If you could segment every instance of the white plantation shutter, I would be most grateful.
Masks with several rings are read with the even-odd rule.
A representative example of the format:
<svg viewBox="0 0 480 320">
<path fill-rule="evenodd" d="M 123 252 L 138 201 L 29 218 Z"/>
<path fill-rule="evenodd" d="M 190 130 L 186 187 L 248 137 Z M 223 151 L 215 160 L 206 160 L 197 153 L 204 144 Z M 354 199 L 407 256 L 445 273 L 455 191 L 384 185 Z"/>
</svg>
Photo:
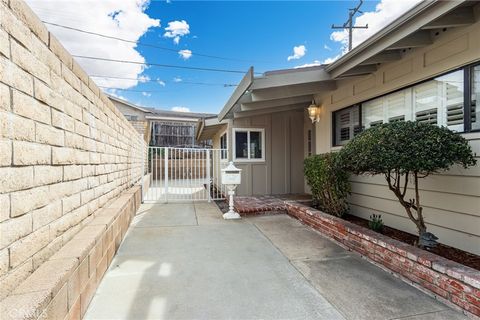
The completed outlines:
<svg viewBox="0 0 480 320">
<path fill-rule="evenodd" d="M 363 103 L 362 106 L 362 111 L 363 115 L 362 122 L 366 128 L 370 128 L 383 123 L 384 119 L 384 113 L 383 98 L 379 98 Z"/>
<path fill-rule="evenodd" d="M 471 130 L 480 130 L 480 66 L 474 66 L 472 74 L 472 85 L 471 92 L 472 98 L 471 96 L 472 101 L 471 110 Z"/>
<path fill-rule="evenodd" d="M 357 134 L 361 132 L 361 128 L 359 124 L 360 116 L 359 110 L 359 106 L 357 105 L 352 107 L 339 111 L 335 113 L 335 145 L 344 145 L 350 140 Z"/>
<path fill-rule="evenodd" d="M 445 110 L 446 114 L 446 124 L 450 129 L 459 131 L 463 131 L 464 117 L 464 108 L 463 89 L 459 90 L 458 86 L 448 83 L 445 83 L 445 100 L 446 106 Z"/>
<path fill-rule="evenodd" d="M 390 122 L 401 121 L 405 120 L 407 106 L 406 99 L 406 94 L 407 90 L 402 90 L 402 91 L 386 96 L 386 121 Z"/>
<path fill-rule="evenodd" d="M 420 122 L 434 124 L 438 124 L 438 109 L 440 105 L 440 100 L 439 87 L 437 81 L 431 81 L 418 85 L 413 88 L 413 97 L 414 103 L 413 103 L 415 114 L 415 120 Z"/>
</svg>

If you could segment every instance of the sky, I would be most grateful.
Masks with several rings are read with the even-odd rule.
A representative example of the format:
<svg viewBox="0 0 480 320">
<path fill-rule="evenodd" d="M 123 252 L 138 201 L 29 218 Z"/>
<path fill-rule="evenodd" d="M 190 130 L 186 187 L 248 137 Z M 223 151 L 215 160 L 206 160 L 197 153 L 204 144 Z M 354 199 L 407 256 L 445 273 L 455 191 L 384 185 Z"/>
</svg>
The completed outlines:
<svg viewBox="0 0 480 320">
<path fill-rule="evenodd" d="M 249 67 L 253 66 L 258 76 L 265 71 L 300 67 L 333 62 L 346 52 L 348 36 L 345 30 L 331 30 L 331 24 L 342 25 L 348 17 L 348 9 L 356 6 L 358 1 L 214 1 L 81 0 L 26 0 L 32 8 L 47 25 L 48 29 L 54 34 L 71 54 L 78 56 L 76 60 L 104 91 L 141 106 L 169 110 L 216 113 L 220 111 Z M 374 0 L 365 1 L 355 19 L 355 25 L 369 24 L 369 29 L 358 29 L 354 31 L 354 47 L 362 42 L 416 4 L 419 0 Z M 80 32 L 71 28 L 127 40 L 123 41 Z M 124 61 L 118 62 L 85 58 L 89 57 Z"/>
</svg>

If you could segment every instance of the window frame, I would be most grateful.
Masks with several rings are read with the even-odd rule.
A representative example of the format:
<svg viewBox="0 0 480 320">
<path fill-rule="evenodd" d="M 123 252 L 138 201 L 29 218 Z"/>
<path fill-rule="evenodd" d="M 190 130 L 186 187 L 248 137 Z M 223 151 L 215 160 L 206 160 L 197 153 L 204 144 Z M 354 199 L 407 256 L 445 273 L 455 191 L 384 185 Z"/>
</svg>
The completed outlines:
<svg viewBox="0 0 480 320">
<path fill-rule="evenodd" d="M 232 128 L 232 158 L 234 162 L 265 162 L 265 128 Z M 250 158 L 250 132 L 261 132 L 261 138 L 262 158 Z M 247 132 L 247 152 L 248 158 L 236 158 L 236 132 Z"/>
<path fill-rule="evenodd" d="M 220 161 L 223 162 L 228 162 L 228 140 L 229 142 L 228 135 L 228 130 L 225 130 L 220 136 Z M 225 148 L 222 148 L 222 144 L 221 140 L 225 135 L 225 142 L 226 144 Z M 225 154 L 225 157 L 222 156 Z"/>
<path fill-rule="evenodd" d="M 332 147 L 341 147 L 344 145 L 336 143 L 336 132 L 337 130 L 335 122 L 335 117 L 337 113 L 349 108 L 352 108 L 358 105 L 359 109 L 359 124 L 362 129 L 362 131 L 365 130 L 364 126 L 362 122 L 363 118 L 363 114 L 362 110 L 363 104 L 382 97 L 399 92 L 403 90 L 410 89 L 416 86 L 433 80 L 436 78 L 458 71 L 463 70 L 464 74 L 463 84 L 464 88 L 463 93 L 464 93 L 463 110 L 464 118 L 463 127 L 464 127 L 463 131 L 457 131 L 456 134 L 465 134 L 469 133 L 480 132 L 480 129 L 476 129 L 472 130 L 471 121 L 472 86 L 473 76 L 473 67 L 480 66 L 480 62 L 474 62 L 439 74 L 426 79 L 377 96 L 371 98 L 331 112 L 332 130 Z"/>
</svg>

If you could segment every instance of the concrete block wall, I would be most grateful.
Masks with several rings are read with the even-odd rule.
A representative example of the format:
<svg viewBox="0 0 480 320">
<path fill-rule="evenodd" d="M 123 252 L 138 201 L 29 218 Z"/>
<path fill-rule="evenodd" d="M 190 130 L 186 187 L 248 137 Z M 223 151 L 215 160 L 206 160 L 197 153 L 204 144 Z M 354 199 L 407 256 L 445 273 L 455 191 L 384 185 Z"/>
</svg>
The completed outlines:
<svg viewBox="0 0 480 320">
<path fill-rule="evenodd" d="M 138 133 L 87 75 L 79 65 L 24 2 L 20 0 L 0 0 L 0 300 L 4 298 L 35 270 L 53 255 L 92 219 L 92 213 L 135 183 L 141 177 L 146 150 L 145 143 Z"/>
</svg>

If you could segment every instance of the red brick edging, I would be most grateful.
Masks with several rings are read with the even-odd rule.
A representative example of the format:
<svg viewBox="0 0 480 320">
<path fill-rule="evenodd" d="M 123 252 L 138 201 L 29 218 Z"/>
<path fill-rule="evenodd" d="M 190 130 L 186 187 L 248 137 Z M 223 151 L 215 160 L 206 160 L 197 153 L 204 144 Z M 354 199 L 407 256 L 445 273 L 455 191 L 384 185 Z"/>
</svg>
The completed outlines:
<svg viewBox="0 0 480 320">
<path fill-rule="evenodd" d="M 357 252 L 379 264 L 409 280 L 418 286 L 434 295 L 440 300 L 463 310 L 465 314 L 475 319 L 480 319 L 480 272 L 476 270 L 415 247 L 393 239 L 368 229 L 293 201 L 285 201 L 287 213 L 307 224 L 350 249 Z"/>
</svg>

